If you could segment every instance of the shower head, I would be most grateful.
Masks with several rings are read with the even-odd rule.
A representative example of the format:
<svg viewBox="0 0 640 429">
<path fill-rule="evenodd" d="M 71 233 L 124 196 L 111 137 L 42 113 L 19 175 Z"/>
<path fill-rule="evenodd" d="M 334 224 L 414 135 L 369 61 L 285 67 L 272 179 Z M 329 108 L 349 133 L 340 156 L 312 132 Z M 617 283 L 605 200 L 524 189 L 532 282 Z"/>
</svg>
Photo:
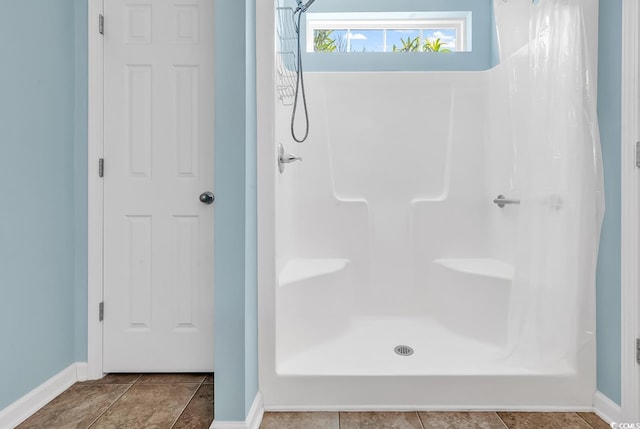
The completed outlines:
<svg viewBox="0 0 640 429">
<path fill-rule="evenodd" d="M 307 10 L 315 0 L 309 0 L 305 3 L 304 4 L 302 0 L 297 0 L 297 4 L 298 4 L 297 8 L 294 13 L 300 12 L 303 13 L 307 11 Z"/>
</svg>

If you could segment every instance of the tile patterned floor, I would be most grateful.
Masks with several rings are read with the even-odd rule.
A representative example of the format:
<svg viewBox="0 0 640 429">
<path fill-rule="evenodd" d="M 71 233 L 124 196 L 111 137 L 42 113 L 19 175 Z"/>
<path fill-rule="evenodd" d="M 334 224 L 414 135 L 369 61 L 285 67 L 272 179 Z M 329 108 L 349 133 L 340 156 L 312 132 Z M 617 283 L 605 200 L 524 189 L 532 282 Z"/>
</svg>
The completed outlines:
<svg viewBox="0 0 640 429">
<path fill-rule="evenodd" d="M 77 383 L 57 397 L 20 425 L 17 429 L 107 429 L 141 429 L 145 428 L 168 429 L 208 429 L 213 421 L 213 376 L 208 374 L 110 374 L 100 380 Z"/>
<path fill-rule="evenodd" d="M 611 427 L 593 413 L 556 413 L 490 412 L 346 412 L 290 413 L 265 413 L 261 429 L 605 429 Z"/>
<path fill-rule="evenodd" d="M 77 383 L 56 398 L 20 425 L 17 429 L 107 429 L 208 429 L 213 421 L 213 374 L 110 374 L 100 380 Z M 265 413 L 260 429 L 608 429 L 608 425 L 593 413 L 466 412 L 280 412 L 276 413 Z"/>
</svg>

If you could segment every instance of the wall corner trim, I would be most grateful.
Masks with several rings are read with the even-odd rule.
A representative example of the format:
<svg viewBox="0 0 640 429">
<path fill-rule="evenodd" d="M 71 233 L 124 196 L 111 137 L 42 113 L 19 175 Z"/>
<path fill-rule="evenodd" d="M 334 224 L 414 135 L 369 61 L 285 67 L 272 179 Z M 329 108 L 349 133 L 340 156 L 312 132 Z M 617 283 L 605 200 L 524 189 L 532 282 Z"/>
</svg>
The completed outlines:
<svg viewBox="0 0 640 429">
<path fill-rule="evenodd" d="M 89 0 L 88 7 L 88 118 L 88 138 L 87 161 L 88 180 L 87 187 L 87 265 L 87 282 L 88 286 L 87 299 L 87 355 L 88 365 L 87 374 L 89 379 L 98 379 L 103 376 L 102 345 L 102 324 L 99 320 L 99 303 L 103 301 L 103 197 L 104 193 L 103 180 L 99 178 L 95 171 L 98 160 L 104 156 L 103 138 L 104 116 L 104 38 L 99 33 L 98 28 L 99 22 L 96 17 L 103 13 L 103 0 Z"/>
<path fill-rule="evenodd" d="M 263 398 L 261 392 L 257 392 L 256 396 L 245 421 L 243 422 L 221 422 L 215 421 L 211 424 L 210 429 L 259 429 L 264 413 L 264 407 Z"/>
<path fill-rule="evenodd" d="M 621 399 L 622 411 L 621 420 L 628 422 L 640 420 L 640 370 L 636 362 L 636 342 L 640 334 L 640 294 L 637 287 L 640 276 L 636 260 L 640 254 L 640 231 L 637 224 L 637 220 L 640 213 L 640 200 L 637 195 L 639 190 L 638 180 L 640 175 L 636 166 L 636 143 L 639 139 L 638 130 L 638 114 L 640 110 L 640 103 L 638 99 L 640 62 L 638 51 L 640 44 L 640 34 L 637 23 L 640 16 L 640 6 L 637 0 L 622 0 L 622 7 L 622 113 L 621 124 L 622 128 L 621 155 L 622 214 L 621 225 L 621 314 Z"/>
<path fill-rule="evenodd" d="M 621 407 L 599 391 L 594 392 L 593 406 L 594 412 L 608 424 L 621 421 L 622 413 Z"/>
<path fill-rule="evenodd" d="M 5 428 L 11 428 L 17 426 L 76 382 L 87 379 L 87 363 L 74 363 L 49 379 L 4 409 L 0 411 L 0 427 Z"/>
</svg>

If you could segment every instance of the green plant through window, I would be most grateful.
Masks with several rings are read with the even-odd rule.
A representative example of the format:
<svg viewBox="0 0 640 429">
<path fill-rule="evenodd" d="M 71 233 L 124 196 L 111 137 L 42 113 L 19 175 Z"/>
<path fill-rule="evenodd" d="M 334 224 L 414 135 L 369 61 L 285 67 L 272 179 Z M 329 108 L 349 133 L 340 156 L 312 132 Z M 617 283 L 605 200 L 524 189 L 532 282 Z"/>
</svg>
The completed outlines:
<svg viewBox="0 0 640 429">
<path fill-rule="evenodd" d="M 335 52 L 337 48 L 336 41 L 331 36 L 334 30 L 324 29 L 326 30 L 315 30 L 314 35 L 314 52 Z"/>
<path fill-rule="evenodd" d="M 445 47 L 440 38 L 432 39 L 425 39 L 422 41 L 419 36 L 412 39 L 409 37 L 405 40 L 401 38 L 401 46 L 399 47 L 394 44 L 392 48 L 392 52 L 437 52 L 448 53 L 453 51 Z"/>
</svg>

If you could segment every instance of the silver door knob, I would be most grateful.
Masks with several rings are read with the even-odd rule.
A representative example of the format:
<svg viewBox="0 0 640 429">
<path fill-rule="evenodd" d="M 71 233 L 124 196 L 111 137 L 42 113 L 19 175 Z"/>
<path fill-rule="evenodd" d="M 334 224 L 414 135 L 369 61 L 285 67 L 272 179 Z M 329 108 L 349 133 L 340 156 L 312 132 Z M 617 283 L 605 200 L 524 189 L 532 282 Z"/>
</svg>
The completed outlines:
<svg viewBox="0 0 640 429">
<path fill-rule="evenodd" d="M 205 204 L 209 205 L 213 203 L 215 199 L 215 197 L 213 193 L 209 191 L 208 191 L 201 194 L 200 193 L 199 200 L 204 204 Z"/>
</svg>

